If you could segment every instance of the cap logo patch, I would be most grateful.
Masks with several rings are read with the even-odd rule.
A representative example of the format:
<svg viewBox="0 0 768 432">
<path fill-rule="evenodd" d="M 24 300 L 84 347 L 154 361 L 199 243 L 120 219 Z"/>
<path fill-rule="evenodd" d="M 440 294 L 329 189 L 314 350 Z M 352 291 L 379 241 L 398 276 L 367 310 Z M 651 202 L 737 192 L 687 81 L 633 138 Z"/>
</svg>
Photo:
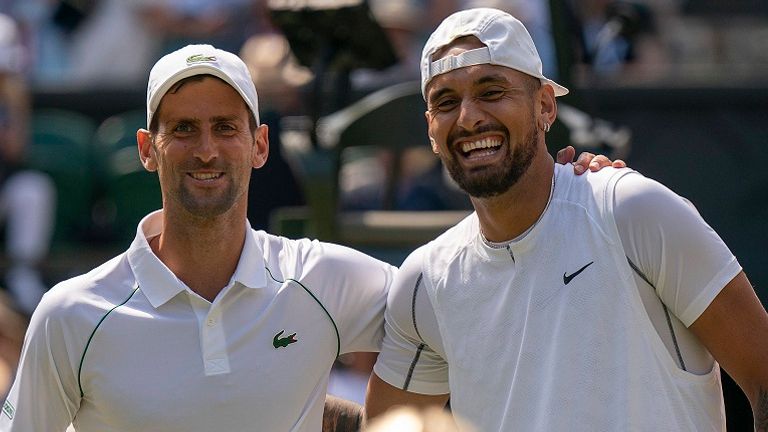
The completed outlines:
<svg viewBox="0 0 768 432">
<path fill-rule="evenodd" d="M 196 63 L 207 63 L 216 62 L 217 58 L 214 56 L 208 56 L 201 54 L 198 54 L 190 56 L 186 59 L 187 66 Z"/>
</svg>

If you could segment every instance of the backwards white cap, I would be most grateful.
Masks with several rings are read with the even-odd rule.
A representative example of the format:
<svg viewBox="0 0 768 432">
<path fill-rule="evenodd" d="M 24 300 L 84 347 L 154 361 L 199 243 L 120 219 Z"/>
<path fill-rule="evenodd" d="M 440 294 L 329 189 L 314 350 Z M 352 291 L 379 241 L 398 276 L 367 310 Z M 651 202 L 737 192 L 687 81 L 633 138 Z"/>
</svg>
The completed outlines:
<svg viewBox="0 0 768 432">
<path fill-rule="evenodd" d="M 152 118 L 158 107 L 162 98 L 171 87 L 181 80 L 192 76 L 208 74 L 222 79 L 236 90 L 242 97 L 255 117 L 257 124 L 259 123 L 258 100 L 256 89 L 248 69 L 244 62 L 237 56 L 229 52 L 217 49 L 210 45 L 189 45 L 162 57 L 155 65 L 150 72 L 147 93 L 147 127 L 150 126 Z"/>
<path fill-rule="evenodd" d="M 424 46 L 421 58 L 421 83 L 422 95 L 426 98 L 426 85 L 436 76 L 460 68 L 480 64 L 499 65 L 514 69 L 540 79 L 542 83 L 553 87 L 555 96 L 561 96 L 568 93 L 568 89 L 545 77 L 542 71 L 542 62 L 531 37 L 524 25 L 518 19 L 507 13 L 493 8 L 475 8 L 454 13 L 445 19 L 431 35 Z M 433 61 L 432 56 L 439 50 L 458 38 L 471 35 L 478 38 L 485 46 L 455 55 L 447 56 Z"/>
</svg>

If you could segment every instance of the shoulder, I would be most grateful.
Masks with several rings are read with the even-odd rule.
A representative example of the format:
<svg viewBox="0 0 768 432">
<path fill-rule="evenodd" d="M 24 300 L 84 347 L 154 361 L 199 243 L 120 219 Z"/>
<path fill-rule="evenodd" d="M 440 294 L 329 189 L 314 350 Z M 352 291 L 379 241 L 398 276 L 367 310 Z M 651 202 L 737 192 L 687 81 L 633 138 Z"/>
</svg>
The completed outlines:
<svg viewBox="0 0 768 432">
<path fill-rule="evenodd" d="M 622 176 L 616 183 L 612 197 L 613 212 L 618 226 L 621 232 L 623 226 L 642 224 L 647 225 L 669 224 L 678 225 L 686 222 L 703 222 L 695 206 L 688 200 L 677 194 L 661 183 L 633 171 L 633 175 Z"/>
<path fill-rule="evenodd" d="M 132 292 L 136 282 L 125 254 L 121 254 L 88 272 L 60 282 L 50 289 L 43 297 L 32 318 L 61 321 L 68 326 L 76 325 L 82 321 L 90 321 L 123 300 Z"/>
<path fill-rule="evenodd" d="M 458 223 L 430 242 L 416 250 L 407 261 L 420 260 L 424 265 L 422 269 L 426 275 L 437 277 L 464 251 L 478 238 L 479 232 L 479 225 L 477 214 L 473 212 Z"/>
</svg>

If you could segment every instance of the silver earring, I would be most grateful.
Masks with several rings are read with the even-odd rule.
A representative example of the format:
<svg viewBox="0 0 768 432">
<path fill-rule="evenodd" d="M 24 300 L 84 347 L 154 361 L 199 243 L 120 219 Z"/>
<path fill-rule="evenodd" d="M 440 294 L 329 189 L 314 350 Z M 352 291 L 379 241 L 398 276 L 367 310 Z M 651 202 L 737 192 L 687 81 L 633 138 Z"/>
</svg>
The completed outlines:
<svg viewBox="0 0 768 432">
<path fill-rule="evenodd" d="M 546 133 L 550 131 L 550 128 L 551 126 L 549 122 L 544 122 L 543 132 L 544 131 Z"/>
</svg>

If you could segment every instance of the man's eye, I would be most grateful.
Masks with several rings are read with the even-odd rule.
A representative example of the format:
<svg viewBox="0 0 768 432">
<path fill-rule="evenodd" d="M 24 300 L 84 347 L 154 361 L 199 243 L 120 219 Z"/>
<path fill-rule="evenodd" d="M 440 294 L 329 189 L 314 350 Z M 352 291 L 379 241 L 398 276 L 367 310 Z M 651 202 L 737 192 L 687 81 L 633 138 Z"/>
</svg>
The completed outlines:
<svg viewBox="0 0 768 432">
<path fill-rule="evenodd" d="M 190 124 L 186 123 L 180 123 L 180 124 L 175 125 L 174 132 L 190 132 L 192 131 L 192 127 Z"/>
<path fill-rule="evenodd" d="M 447 99 L 439 101 L 436 105 L 436 109 L 443 111 L 447 111 L 453 108 L 457 105 L 457 101 L 454 99 Z"/>
<path fill-rule="evenodd" d="M 481 97 L 487 99 L 495 99 L 499 98 L 504 94 L 504 90 L 493 89 L 495 90 L 488 90 L 482 93 Z"/>
</svg>

